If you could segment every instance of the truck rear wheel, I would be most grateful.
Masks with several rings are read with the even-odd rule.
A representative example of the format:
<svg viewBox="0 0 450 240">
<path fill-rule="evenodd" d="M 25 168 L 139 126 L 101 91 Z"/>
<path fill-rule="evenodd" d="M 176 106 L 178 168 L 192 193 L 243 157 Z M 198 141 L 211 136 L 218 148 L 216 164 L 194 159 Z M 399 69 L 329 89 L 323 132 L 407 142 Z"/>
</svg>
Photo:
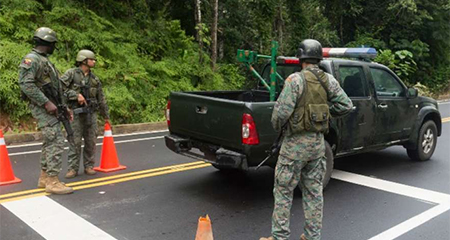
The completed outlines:
<svg viewBox="0 0 450 240">
<path fill-rule="evenodd" d="M 435 123 L 431 119 L 422 125 L 419 131 L 419 135 L 417 141 L 417 145 L 416 149 L 407 149 L 407 153 L 409 157 L 413 160 L 418 161 L 425 161 L 430 159 L 434 152 L 436 146 L 437 140 L 437 128 Z"/>
<path fill-rule="evenodd" d="M 329 182 L 334 168 L 334 157 L 332 149 L 330 145 L 326 140 L 325 143 L 325 147 L 326 167 L 326 172 L 322 184 L 323 182 L 323 189 L 325 189 L 325 188 Z"/>
</svg>

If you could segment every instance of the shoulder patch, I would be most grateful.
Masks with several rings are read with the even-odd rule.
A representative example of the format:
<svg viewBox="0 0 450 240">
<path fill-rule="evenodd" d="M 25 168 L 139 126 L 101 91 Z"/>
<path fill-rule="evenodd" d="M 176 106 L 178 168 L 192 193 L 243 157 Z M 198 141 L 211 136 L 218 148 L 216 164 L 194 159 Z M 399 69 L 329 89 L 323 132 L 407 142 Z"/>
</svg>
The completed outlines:
<svg viewBox="0 0 450 240">
<path fill-rule="evenodd" d="M 25 58 L 22 62 L 23 64 L 30 65 L 31 67 L 32 59 L 28 58 Z"/>
<path fill-rule="evenodd" d="M 33 63 L 34 59 L 27 57 L 25 58 L 21 61 L 20 67 L 27 69 L 31 68 Z"/>
</svg>

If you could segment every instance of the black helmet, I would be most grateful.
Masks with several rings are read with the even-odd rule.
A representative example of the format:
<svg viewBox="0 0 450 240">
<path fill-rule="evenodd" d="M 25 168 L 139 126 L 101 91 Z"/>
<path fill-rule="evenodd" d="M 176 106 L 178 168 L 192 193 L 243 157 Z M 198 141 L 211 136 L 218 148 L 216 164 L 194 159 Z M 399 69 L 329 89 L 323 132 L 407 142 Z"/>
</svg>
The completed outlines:
<svg viewBox="0 0 450 240">
<path fill-rule="evenodd" d="M 297 56 L 300 59 L 315 59 L 319 60 L 319 61 L 323 59 L 323 55 L 321 43 L 316 40 L 312 39 L 307 39 L 305 40 L 304 40 L 300 43 L 298 51 Z"/>
</svg>

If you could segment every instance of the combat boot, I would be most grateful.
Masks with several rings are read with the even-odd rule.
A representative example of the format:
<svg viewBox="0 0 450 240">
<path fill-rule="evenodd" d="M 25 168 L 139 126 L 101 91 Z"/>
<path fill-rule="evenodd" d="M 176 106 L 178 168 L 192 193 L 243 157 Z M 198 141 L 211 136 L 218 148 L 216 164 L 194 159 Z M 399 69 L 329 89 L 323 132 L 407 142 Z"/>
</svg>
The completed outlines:
<svg viewBox="0 0 450 240">
<path fill-rule="evenodd" d="M 71 169 L 66 173 L 65 178 L 68 179 L 73 178 L 77 176 L 77 171 L 76 171 L 72 169 Z"/>
<path fill-rule="evenodd" d="M 44 188 L 46 187 L 46 183 L 48 176 L 46 172 L 47 171 L 41 170 L 41 173 L 39 178 L 37 187 L 40 188 Z"/>
<path fill-rule="evenodd" d="M 57 176 L 48 176 L 47 181 L 46 187 L 46 191 L 47 193 L 60 194 L 68 194 L 73 192 L 73 190 L 71 187 L 67 187 L 67 186 L 60 182 Z"/>
<path fill-rule="evenodd" d="M 90 175 L 95 175 L 96 173 L 96 171 L 91 167 L 89 167 L 84 170 L 85 174 Z"/>
<path fill-rule="evenodd" d="M 267 237 L 262 237 L 258 240 L 275 240 L 274 237 L 270 236 L 270 237 L 265 238 Z"/>
</svg>

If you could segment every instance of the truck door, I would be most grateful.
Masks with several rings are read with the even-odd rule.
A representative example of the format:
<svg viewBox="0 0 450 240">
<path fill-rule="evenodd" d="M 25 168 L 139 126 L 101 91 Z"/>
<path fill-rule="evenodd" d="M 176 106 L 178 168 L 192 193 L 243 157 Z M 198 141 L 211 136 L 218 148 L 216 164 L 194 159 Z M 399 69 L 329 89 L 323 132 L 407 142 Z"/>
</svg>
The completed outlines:
<svg viewBox="0 0 450 240">
<path fill-rule="evenodd" d="M 377 132 L 375 139 L 376 143 L 379 144 L 392 143 L 408 137 L 412 129 L 413 124 L 417 111 L 407 98 L 406 96 L 407 88 L 390 70 L 380 67 L 370 67 L 370 73 L 375 89 L 377 109 L 376 126 Z"/>
<path fill-rule="evenodd" d="M 353 111 L 341 119 L 338 124 L 340 124 L 341 147 L 341 151 L 345 152 L 350 151 L 357 151 L 372 144 L 372 138 L 374 134 L 373 126 L 375 117 L 375 101 L 369 90 L 369 85 L 364 71 L 364 67 L 356 63 L 346 63 L 337 65 L 337 69 L 338 81 L 340 82 L 341 86 L 353 102 Z"/>
</svg>

